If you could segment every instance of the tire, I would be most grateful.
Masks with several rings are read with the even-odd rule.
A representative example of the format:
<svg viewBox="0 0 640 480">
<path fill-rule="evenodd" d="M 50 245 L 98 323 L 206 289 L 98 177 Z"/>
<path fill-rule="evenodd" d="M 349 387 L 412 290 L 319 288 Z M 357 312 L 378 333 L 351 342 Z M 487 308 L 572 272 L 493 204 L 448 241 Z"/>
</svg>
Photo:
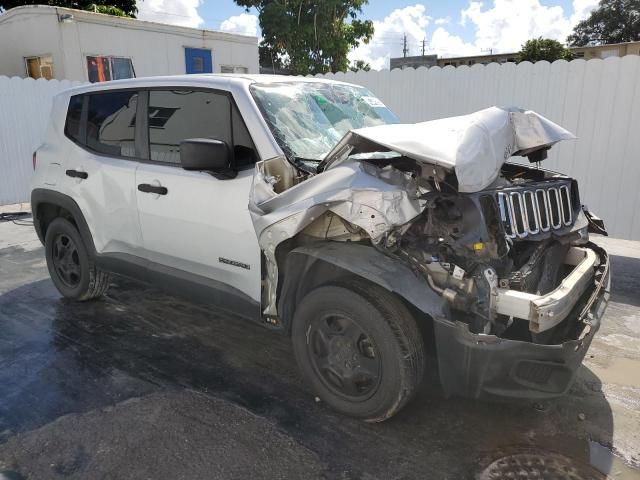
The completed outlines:
<svg viewBox="0 0 640 480">
<path fill-rule="evenodd" d="M 56 218 L 48 226 L 45 237 L 45 252 L 48 269 L 52 280 L 57 289 L 64 297 L 79 301 L 86 301 L 103 295 L 107 291 L 110 281 L 110 275 L 98 268 L 88 253 L 87 249 L 76 227 L 70 222 L 63 218 Z"/>
<path fill-rule="evenodd" d="M 292 337 L 294 352 L 301 372 L 319 397 L 338 412 L 370 422 L 381 422 L 393 416 L 413 397 L 422 380 L 424 369 L 424 346 L 422 337 L 414 318 L 399 298 L 379 286 L 357 279 L 348 282 L 320 287 L 307 294 L 297 307 L 292 327 Z"/>
</svg>

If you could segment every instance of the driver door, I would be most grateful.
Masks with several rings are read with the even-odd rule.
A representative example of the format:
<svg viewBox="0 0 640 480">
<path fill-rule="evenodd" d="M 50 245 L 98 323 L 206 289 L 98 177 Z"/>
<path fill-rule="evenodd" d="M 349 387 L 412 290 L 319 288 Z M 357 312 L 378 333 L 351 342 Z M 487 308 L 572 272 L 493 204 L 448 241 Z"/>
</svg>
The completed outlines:
<svg viewBox="0 0 640 480">
<path fill-rule="evenodd" d="M 236 146 L 240 134 L 233 135 L 237 122 L 232 126 L 232 98 L 224 92 L 175 90 L 149 90 L 148 103 L 148 141 L 150 162 L 140 164 L 136 172 L 137 202 L 145 256 L 150 261 L 150 271 L 164 273 L 197 286 L 213 287 L 225 293 L 219 297 L 220 301 L 245 299 L 259 308 L 261 291 L 260 250 L 248 210 L 249 194 L 252 181 L 253 167 L 239 172 L 235 179 L 219 179 L 206 172 L 183 170 L 180 163 L 180 141 L 192 138 L 213 138 L 227 142 L 231 146 Z"/>
</svg>

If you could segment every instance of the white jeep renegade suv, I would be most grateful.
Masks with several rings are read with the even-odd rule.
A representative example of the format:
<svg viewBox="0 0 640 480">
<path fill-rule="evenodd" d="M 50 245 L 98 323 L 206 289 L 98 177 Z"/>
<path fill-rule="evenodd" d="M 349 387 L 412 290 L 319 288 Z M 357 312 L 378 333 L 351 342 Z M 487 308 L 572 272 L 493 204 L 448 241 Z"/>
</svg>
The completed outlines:
<svg viewBox="0 0 640 480">
<path fill-rule="evenodd" d="M 56 96 L 46 140 L 34 155 L 32 205 L 36 230 L 45 247 L 50 277 L 63 296 L 82 301 L 99 297 L 107 291 L 112 273 L 136 278 L 220 307 L 291 336 L 299 367 L 317 395 L 340 412 L 370 421 L 384 421 L 402 408 L 420 386 L 425 360 L 425 344 L 433 343 L 444 394 L 539 398 L 561 395 L 568 389 L 599 325 L 608 298 L 609 270 L 606 252 L 588 241 L 589 231 L 604 233 L 603 223 L 581 206 L 576 182 L 564 175 L 507 161 L 514 155 L 539 163 L 556 142 L 572 138 L 570 133 L 536 113 L 516 108 L 490 108 L 469 115 L 415 124 L 399 124 L 394 114 L 365 88 L 340 82 L 306 78 L 259 76 L 194 75 L 118 81 L 75 88 Z"/>
</svg>

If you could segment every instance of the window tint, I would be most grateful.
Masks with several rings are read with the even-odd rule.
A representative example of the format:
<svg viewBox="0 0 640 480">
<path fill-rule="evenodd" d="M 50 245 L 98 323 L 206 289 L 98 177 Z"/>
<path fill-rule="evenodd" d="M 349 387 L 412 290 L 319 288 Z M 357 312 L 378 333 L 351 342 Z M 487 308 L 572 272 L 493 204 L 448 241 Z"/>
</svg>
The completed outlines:
<svg viewBox="0 0 640 480">
<path fill-rule="evenodd" d="M 91 83 L 130 78 L 134 78 L 135 76 L 132 62 L 130 58 L 123 57 L 101 56 L 87 56 L 87 66 L 88 78 Z"/>
<path fill-rule="evenodd" d="M 180 164 L 180 142 L 186 139 L 195 138 L 214 138 L 232 144 L 231 119 L 231 104 L 229 98 L 225 95 L 209 92 L 180 90 L 162 91 L 151 90 L 149 94 L 149 144 L 151 160 L 176 164 Z"/>
<path fill-rule="evenodd" d="M 136 156 L 134 139 L 137 101 L 139 92 L 131 91 L 116 91 L 107 93 L 91 94 L 89 98 L 87 125 L 87 146 L 94 151 L 111 155 L 130 157 Z"/>
<path fill-rule="evenodd" d="M 65 132 L 68 137 L 78 142 L 82 142 L 82 139 L 80 138 L 82 110 L 84 101 L 84 97 L 80 95 L 74 95 L 70 99 L 65 126 Z"/>
</svg>

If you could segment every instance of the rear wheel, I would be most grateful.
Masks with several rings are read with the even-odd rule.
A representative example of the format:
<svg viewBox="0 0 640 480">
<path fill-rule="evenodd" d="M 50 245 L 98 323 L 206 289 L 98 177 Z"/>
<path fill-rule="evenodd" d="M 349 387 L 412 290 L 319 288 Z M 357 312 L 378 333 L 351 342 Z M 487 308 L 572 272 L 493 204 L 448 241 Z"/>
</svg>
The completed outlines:
<svg viewBox="0 0 640 480">
<path fill-rule="evenodd" d="M 398 412 L 413 396 L 422 379 L 424 367 L 424 347 L 422 338 L 414 319 L 406 307 L 397 297 L 380 287 L 361 280 L 354 280 L 347 283 L 319 287 L 305 296 L 296 310 L 292 331 L 294 351 L 301 371 L 321 399 L 339 412 L 371 422 L 383 421 Z"/>
<path fill-rule="evenodd" d="M 63 218 L 55 218 L 47 228 L 45 239 L 45 251 L 48 269 L 53 282 L 62 295 L 68 298 L 81 301 L 87 300 L 101 296 L 107 291 L 110 280 L 109 274 L 99 269 L 90 257 L 78 231 L 72 223 Z"/>
</svg>

